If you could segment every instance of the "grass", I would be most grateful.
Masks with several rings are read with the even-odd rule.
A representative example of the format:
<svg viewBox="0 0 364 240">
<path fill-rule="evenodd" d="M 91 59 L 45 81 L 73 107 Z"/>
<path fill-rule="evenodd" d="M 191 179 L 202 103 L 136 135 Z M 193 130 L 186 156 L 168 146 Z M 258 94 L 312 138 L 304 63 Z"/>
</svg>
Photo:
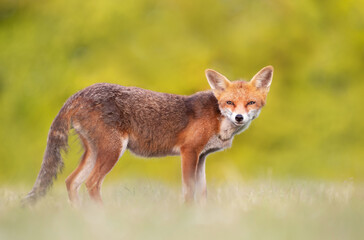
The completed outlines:
<svg viewBox="0 0 364 240">
<path fill-rule="evenodd" d="M 280 181 L 266 181 L 238 183 L 223 185 L 209 186 L 209 192 L 208 203 L 204 206 L 197 205 L 187 206 L 182 203 L 180 189 L 173 186 L 168 186 L 162 183 L 144 180 L 140 181 L 130 181 L 117 184 L 105 183 L 103 194 L 105 202 L 104 208 L 98 208 L 89 201 L 85 190 L 81 189 L 84 205 L 79 209 L 74 209 L 68 203 L 65 189 L 57 186 L 42 200 L 32 208 L 21 208 L 19 202 L 26 190 L 14 187 L 0 187 L 0 239 L 162 239 L 361 239 L 364 234 L 364 186 L 351 181 L 338 183 L 334 182 Z"/>
</svg>

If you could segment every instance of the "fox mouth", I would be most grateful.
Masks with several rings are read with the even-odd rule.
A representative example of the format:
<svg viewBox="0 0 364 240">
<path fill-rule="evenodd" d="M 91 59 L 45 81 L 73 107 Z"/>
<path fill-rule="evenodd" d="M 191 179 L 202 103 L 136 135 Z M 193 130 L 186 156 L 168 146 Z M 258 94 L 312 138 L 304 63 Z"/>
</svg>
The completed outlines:
<svg viewBox="0 0 364 240">
<path fill-rule="evenodd" d="M 235 125 L 240 127 L 241 126 L 245 125 L 245 123 L 243 122 L 232 121 L 234 124 Z"/>
</svg>

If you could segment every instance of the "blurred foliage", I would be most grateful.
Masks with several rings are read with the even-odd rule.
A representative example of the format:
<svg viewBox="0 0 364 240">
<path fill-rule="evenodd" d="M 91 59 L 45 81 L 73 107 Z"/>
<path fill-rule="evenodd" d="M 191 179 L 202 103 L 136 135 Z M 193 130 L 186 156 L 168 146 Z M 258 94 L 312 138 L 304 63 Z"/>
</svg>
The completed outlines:
<svg viewBox="0 0 364 240">
<path fill-rule="evenodd" d="M 275 73 L 267 104 L 261 115 L 246 132 L 236 137 L 232 149 L 208 156 L 207 177 L 211 179 L 270 177 L 281 178 L 355 179 L 364 180 L 364 124 L 363 101 L 364 83 L 364 2 L 349 0 L 345 1 L 233 0 L 200 0 L 196 1 L 168 0 L 117 1 L 113 0 L 99 1 L 60 1 L 0 0 L 0 181 L 5 182 L 27 182 L 31 185 L 39 170 L 50 124 L 67 98 L 77 91 L 96 82 L 107 82 L 178 94 L 191 94 L 209 87 L 204 76 L 204 69 L 211 68 L 218 70 L 232 80 L 240 78 L 249 79 L 265 65 L 275 66 Z M 180 163 L 177 157 L 148 160 L 142 160 L 127 152 L 107 179 L 132 176 L 140 176 L 180 182 Z M 65 159 L 67 174 L 76 166 L 81 153 L 75 143 L 76 137 L 71 137 L 71 153 Z"/>
</svg>

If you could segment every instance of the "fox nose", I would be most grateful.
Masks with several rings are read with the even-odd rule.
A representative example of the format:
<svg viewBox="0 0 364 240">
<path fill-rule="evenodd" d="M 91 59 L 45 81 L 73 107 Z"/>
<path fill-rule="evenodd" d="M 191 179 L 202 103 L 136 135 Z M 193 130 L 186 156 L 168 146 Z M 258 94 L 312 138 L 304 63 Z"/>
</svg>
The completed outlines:
<svg viewBox="0 0 364 240">
<path fill-rule="evenodd" d="M 235 116 L 235 120 L 238 122 L 244 121 L 242 120 L 244 119 L 243 115 L 239 114 Z"/>
</svg>

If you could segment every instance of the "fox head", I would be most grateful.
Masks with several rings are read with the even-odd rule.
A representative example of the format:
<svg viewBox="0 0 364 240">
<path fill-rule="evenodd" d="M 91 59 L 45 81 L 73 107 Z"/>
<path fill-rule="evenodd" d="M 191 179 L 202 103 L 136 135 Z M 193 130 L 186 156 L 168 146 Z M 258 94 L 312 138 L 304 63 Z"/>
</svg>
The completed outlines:
<svg viewBox="0 0 364 240">
<path fill-rule="evenodd" d="M 258 117 L 262 107 L 265 105 L 267 95 L 269 91 L 273 75 L 273 66 L 267 66 L 262 69 L 249 81 L 230 81 L 223 75 L 213 70 L 209 69 L 205 71 L 207 79 L 219 104 L 219 108 L 222 114 L 238 127 L 249 124 L 252 120 Z"/>
</svg>

